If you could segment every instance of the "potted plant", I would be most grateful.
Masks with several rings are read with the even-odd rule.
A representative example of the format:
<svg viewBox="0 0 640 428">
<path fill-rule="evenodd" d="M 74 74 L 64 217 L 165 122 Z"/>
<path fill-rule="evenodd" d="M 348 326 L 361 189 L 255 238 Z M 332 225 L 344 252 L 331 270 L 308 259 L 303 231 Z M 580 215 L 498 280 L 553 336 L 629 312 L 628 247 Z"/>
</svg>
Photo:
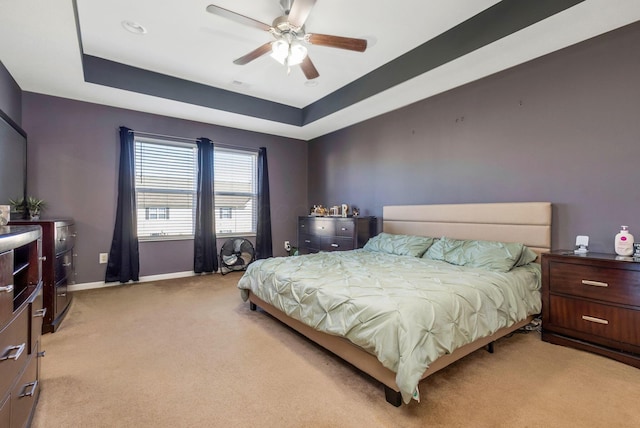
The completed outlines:
<svg viewBox="0 0 640 428">
<path fill-rule="evenodd" d="M 38 220 L 40 216 L 41 211 L 47 206 L 44 200 L 36 198 L 32 196 L 28 196 L 25 203 L 27 210 L 29 213 L 31 220 Z"/>
<path fill-rule="evenodd" d="M 12 211 L 20 215 L 19 219 L 20 218 L 24 218 L 25 213 L 26 211 L 25 200 L 22 196 L 18 198 L 14 199 L 9 199 L 9 203 L 12 207 Z"/>
</svg>

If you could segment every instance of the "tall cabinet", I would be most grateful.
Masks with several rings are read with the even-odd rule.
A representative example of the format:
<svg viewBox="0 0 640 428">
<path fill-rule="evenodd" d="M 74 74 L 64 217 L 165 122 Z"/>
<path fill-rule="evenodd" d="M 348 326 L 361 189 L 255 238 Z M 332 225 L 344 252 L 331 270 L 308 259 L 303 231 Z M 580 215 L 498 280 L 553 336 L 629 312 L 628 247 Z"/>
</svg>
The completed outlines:
<svg viewBox="0 0 640 428">
<path fill-rule="evenodd" d="M 74 221 L 70 219 L 48 219 L 46 220 L 11 220 L 10 225 L 39 225 L 42 229 L 42 269 L 44 300 L 44 305 L 47 310 L 42 327 L 42 333 L 56 332 L 69 308 L 72 298 L 72 294 L 68 292 L 67 286 L 75 283 L 75 243 L 76 233 Z"/>
<path fill-rule="evenodd" d="M 0 227 L 0 427 L 23 427 L 28 426 L 32 417 L 40 390 L 40 368 L 39 357 L 44 354 L 39 352 L 42 321 L 44 315 L 41 273 L 41 227 Z"/>
</svg>

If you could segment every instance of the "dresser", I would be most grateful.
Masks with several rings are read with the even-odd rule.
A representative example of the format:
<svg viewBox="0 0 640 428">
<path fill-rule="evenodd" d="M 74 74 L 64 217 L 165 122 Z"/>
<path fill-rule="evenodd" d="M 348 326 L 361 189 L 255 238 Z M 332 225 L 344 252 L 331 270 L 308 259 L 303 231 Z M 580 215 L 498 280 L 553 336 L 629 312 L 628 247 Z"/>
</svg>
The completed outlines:
<svg viewBox="0 0 640 428">
<path fill-rule="evenodd" d="M 44 300 L 44 305 L 47 311 L 43 324 L 42 333 L 55 332 L 60 325 L 69 308 L 73 295 L 67 291 L 67 286 L 75 283 L 75 243 L 76 233 L 74 220 L 68 219 L 48 219 L 46 220 L 11 220 L 10 225 L 39 225 L 42 229 L 42 252 L 43 258 L 42 269 Z"/>
<path fill-rule="evenodd" d="M 43 355 L 39 350 L 43 316 L 46 311 L 43 307 L 43 298 L 41 276 L 41 229 L 37 227 L 12 227 L 0 227 L 0 428 L 21 427 L 28 426 L 32 417 L 40 390 L 40 368 L 39 357 Z"/>
<path fill-rule="evenodd" d="M 568 346 L 596 353 L 640 368 L 640 262 L 620 260 L 615 254 L 589 253 L 585 255 L 573 255 L 572 252 L 558 251 L 542 255 L 542 293 L 543 305 L 542 340 L 552 343 Z"/>
<path fill-rule="evenodd" d="M 298 244 L 299 254 L 304 254 L 315 253 L 321 251 L 341 251 L 350 250 L 363 247 L 371 236 L 375 236 L 377 226 L 376 217 L 324 217 L 302 216 L 298 218 Z"/>
</svg>

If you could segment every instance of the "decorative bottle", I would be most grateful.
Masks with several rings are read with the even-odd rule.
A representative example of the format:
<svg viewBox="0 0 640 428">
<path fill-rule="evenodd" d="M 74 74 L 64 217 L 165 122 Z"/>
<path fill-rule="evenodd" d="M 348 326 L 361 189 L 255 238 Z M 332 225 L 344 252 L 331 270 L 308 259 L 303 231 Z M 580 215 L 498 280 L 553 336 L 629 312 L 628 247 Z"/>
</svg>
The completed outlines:
<svg viewBox="0 0 640 428">
<path fill-rule="evenodd" d="M 617 255 L 624 256 L 631 256 L 633 253 L 634 243 L 634 239 L 633 235 L 628 232 L 628 226 L 622 225 L 619 233 L 615 237 L 615 251 Z"/>
</svg>

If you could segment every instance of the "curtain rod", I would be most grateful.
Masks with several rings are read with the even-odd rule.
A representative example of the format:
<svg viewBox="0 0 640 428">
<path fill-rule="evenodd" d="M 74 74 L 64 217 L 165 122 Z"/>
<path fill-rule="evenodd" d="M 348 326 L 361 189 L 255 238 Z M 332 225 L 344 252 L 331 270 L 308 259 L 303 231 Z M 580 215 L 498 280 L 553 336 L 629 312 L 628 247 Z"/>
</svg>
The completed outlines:
<svg viewBox="0 0 640 428">
<path fill-rule="evenodd" d="M 161 138 L 166 139 L 178 140 L 184 142 L 197 143 L 197 139 L 167 135 L 148 132 L 142 131 L 128 130 L 135 135 L 139 135 L 143 137 Z M 253 151 L 257 152 L 260 149 L 253 147 L 246 147 L 219 143 L 212 141 L 212 145 L 233 149 L 240 149 L 249 151 Z"/>
</svg>

